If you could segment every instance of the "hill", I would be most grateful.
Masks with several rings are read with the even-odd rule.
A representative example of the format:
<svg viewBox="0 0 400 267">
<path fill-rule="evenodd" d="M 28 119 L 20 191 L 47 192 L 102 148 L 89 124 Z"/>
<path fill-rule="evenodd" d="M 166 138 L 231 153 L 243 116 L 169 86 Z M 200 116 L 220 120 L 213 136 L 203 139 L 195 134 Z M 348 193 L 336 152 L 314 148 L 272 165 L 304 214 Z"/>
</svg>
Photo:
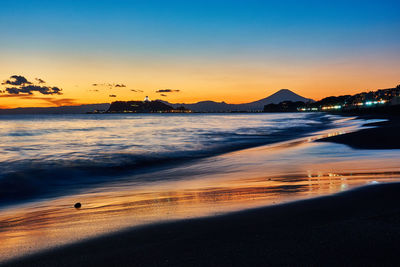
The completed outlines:
<svg viewBox="0 0 400 267">
<path fill-rule="evenodd" d="M 174 107 L 183 106 L 186 108 L 196 112 L 227 112 L 248 111 L 246 112 L 255 111 L 262 111 L 265 105 L 272 104 L 278 104 L 284 101 L 288 101 L 297 102 L 299 101 L 304 102 L 314 102 L 314 100 L 303 97 L 287 89 L 282 89 L 277 92 L 267 97 L 253 102 L 240 104 L 228 104 L 224 102 L 204 101 L 199 102 L 191 104 L 179 103 L 174 104 L 164 101 L 164 103 Z"/>
<path fill-rule="evenodd" d="M 107 111 L 107 113 L 123 113 L 127 112 L 138 113 L 150 113 L 167 112 L 171 112 L 175 109 L 174 108 L 160 101 L 155 100 L 157 101 L 117 101 L 112 103 L 110 107 Z"/>
<path fill-rule="evenodd" d="M 72 106 L 50 107 L 30 107 L 26 108 L 4 109 L 0 109 L 0 115 L 5 115 L 26 114 L 83 114 L 88 112 L 92 112 L 95 110 L 104 110 L 102 111 L 109 110 L 110 104 L 106 103 L 99 104 L 91 104 Z"/>
</svg>

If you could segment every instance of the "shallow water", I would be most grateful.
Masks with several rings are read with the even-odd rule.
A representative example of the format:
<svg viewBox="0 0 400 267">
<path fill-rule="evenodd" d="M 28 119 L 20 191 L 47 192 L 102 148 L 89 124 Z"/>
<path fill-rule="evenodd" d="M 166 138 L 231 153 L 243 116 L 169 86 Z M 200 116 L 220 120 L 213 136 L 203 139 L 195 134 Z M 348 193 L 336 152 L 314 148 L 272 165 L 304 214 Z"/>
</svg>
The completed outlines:
<svg viewBox="0 0 400 267">
<path fill-rule="evenodd" d="M 207 131 L 219 135 L 218 146 L 231 148 L 236 139 L 232 137 L 238 129 L 255 128 L 262 124 L 272 125 L 291 130 L 281 131 L 281 139 L 267 134 L 275 130 L 248 134 L 243 130 L 244 139 L 257 139 L 244 143 L 249 147 L 261 144 L 260 140 L 268 144 L 252 148 L 241 149 L 221 154 L 220 149 L 209 149 L 215 154 L 201 157 L 192 156 L 190 160 L 174 160 L 159 165 L 155 164 L 140 166 L 140 171 L 135 171 L 135 168 L 119 169 L 101 176 L 101 182 L 79 181 L 78 185 L 68 186 L 66 192 L 58 192 L 52 195 L 38 194 L 36 198 L 31 198 L 4 206 L 0 211 L 0 256 L 1 260 L 72 242 L 129 227 L 172 220 L 215 215 L 234 211 L 330 194 L 374 182 L 400 181 L 400 150 L 355 150 L 343 145 L 312 142 L 317 138 L 356 130 L 365 121 L 330 117 L 319 114 L 284 114 L 252 114 L 250 115 L 199 115 L 198 120 L 214 119 L 226 121 L 227 126 L 217 128 L 210 126 Z M 62 188 L 65 182 L 63 180 L 48 188 Z M 78 201 L 82 203 L 82 209 L 74 209 L 73 204 Z M 307 130 L 295 131 L 305 123 L 309 124 Z M 207 151 L 207 141 L 198 146 Z M 90 172 L 92 179 L 98 179 L 96 172 Z M 193 120 L 192 117 L 182 117 L 182 121 Z M 239 140 L 239 149 L 244 144 Z M 284 126 L 290 124 L 297 128 Z M 197 133 L 190 138 L 197 138 Z M 231 132 L 228 138 L 226 132 Z M 110 165 L 112 170 L 116 165 Z"/>
<path fill-rule="evenodd" d="M 188 160 L 205 157 L 254 146 L 292 139 L 314 131 L 331 127 L 334 117 L 321 114 L 292 113 L 291 114 L 126 114 L 66 115 L 34 115 L 0 116 L 0 206 L 47 197 L 55 197 L 71 193 L 103 183 L 125 178 L 132 173 L 152 171 L 156 168 L 165 165 L 172 166 Z"/>
</svg>

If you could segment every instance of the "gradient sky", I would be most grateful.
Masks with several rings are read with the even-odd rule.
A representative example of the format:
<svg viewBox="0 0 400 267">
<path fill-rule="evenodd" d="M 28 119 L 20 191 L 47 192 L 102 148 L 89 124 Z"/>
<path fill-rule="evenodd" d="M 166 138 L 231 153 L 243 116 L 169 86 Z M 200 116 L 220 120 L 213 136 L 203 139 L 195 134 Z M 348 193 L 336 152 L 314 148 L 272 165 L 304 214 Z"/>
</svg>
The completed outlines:
<svg viewBox="0 0 400 267">
<path fill-rule="evenodd" d="M 331 95 L 350 94 L 362 91 L 393 87 L 400 83 L 400 0 L 362 1 L 259 1 L 253 0 L 147 1 L 82 1 L 52 1 L 2 0 L 0 8 L 0 81 L 4 82 L 12 75 L 22 75 L 33 83 L 37 77 L 46 80 L 45 86 L 56 86 L 63 89 L 62 95 L 44 95 L 36 92 L 31 95 L 18 95 L 0 94 L 0 107 L 52 106 L 65 104 L 92 103 L 142 99 L 147 95 L 152 99 L 161 99 L 173 102 L 196 102 L 202 100 L 225 101 L 229 103 L 239 103 L 253 101 L 267 96 L 282 88 L 288 88 L 303 96 L 318 99 Z M 156 90 L 171 89 L 180 91 L 162 95 Z M 114 87 L 117 83 L 127 87 Z M 8 86 L 1 85 L 2 91 Z"/>
</svg>

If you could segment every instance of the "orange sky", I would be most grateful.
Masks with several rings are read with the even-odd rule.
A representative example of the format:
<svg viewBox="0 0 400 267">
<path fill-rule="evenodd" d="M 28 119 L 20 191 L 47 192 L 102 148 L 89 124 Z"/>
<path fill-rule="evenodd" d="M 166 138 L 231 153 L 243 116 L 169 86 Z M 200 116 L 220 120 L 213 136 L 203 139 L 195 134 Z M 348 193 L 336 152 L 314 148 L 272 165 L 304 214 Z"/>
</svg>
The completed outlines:
<svg viewBox="0 0 400 267">
<path fill-rule="evenodd" d="M 146 95 L 153 99 L 162 99 L 173 103 L 180 102 L 190 103 L 205 100 L 224 101 L 228 103 L 243 103 L 257 100 L 266 97 L 280 89 L 287 88 L 305 97 L 317 100 L 330 95 L 352 94 L 364 91 L 393 87 L 400 83 L 400 65 L 398 61 L 385 58 L 354 59 L 350 62 L 319 62 L 291 64 L 287 61 L 263 62 L 247 62 L 231 60 L 219 61 L 215 60 L 192 62 L 174 62 L 170 60 L 155 62 L 143 62 L 133 59 L 116 60 L 111 58 L 101 59 L 91 57 L 54 59 L 38 56 L 27 56 L 18 60 L 8 59 L 0 67 L 0 77 L 3 82 L 12 75 L 22 75 L 30 81 L 40 78 L 46 81 L 46 85 L 63 88 L 62 95 L 43 95 L 36 93 L 30 96 L 17 96 L 7 97 L 7 94 L 1 94 L 0 101 L 0 107 L 7 108 L 41 106 L 53 106 L 77 104 L 104 103 L 119 100 L 142 100 Z M 168 89 L 179 90 L 179 92 L 167 93 L 163 96 L 155 91 L 162 89 Z M 99 84 L 123 84 L 127 87 L 93 86 L 94 83 Z"/>
</svg>

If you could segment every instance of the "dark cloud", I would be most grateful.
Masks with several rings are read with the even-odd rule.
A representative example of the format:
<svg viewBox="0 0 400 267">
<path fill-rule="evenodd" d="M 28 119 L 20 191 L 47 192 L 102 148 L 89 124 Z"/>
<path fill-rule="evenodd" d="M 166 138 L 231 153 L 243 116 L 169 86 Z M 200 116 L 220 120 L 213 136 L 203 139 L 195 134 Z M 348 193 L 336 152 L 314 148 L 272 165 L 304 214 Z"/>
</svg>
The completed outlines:
<svg viewBox="0 0 400 267">
<path fill-rule="evenodd" d="M 109 95 L 109 97 L 116 97 L 116 95 Z"/>
<path fill-rule="evenodd" d="M 3 92 L 8 92 L 10 94 L 15 94 L 15 95 L 19 94 L 19 89 L 17 88 L 5 88 L 7 89 Z"/>
<path fill-rule="evenodd" d="M 113 84 L 107 83 L 103 83 L 99 84 L 97 83 L 93 83 L 92 86 L 108 87 L 113 87 Z"/>
<path fill-rule="evenodd" d="M 34 85 L 30 82 L 23 76 L 18 75 L 14 75 L 9 78 L 9 79 L 2 83 L 4 85 L 12 85 L 12 87 L 6 87 L 3 91 L 2 89 L 1 93 L 7 93 L 11 95 L 21 95 L 19 94 L 33 95 L 34 91 L 44 95 L 62 95 L 61 91 L 63 90 L 58 87 L 35 85 Z M 36 81 L 40 84 L 46 83 L 45 82 L 45 81 L 39 78 L 35 78 Z"/>
<path fill-rule="evenodd" d="M 136 92 L 145 92 L 143 90 L 133 89 L 132 89 L 129 91 Z"/>
<path fill-rule="evenodd" d="M 57 87 L 41 86 L 35 85 L 25 85 L 27 86 L 13 87 L 9 87 L 5 89 L 6 92 L 10 94 L 28 94 L 32 96 L 33 92 L 38 92 L 45 95 L 53 95 L 55 94 L 60 95 L 62 90 L 63 89 L 61 89 Z"/>
<path fill-rule="evenodd" d="M 29 84 L 33 84 L 27 80 L 24 76 L 16 75 L 14 75 L 10 77 L 9 80 L 4 81 L 2 84 L 5 85 L 12 85 L 17 86 Z"/>
<path fill-rule="evenodd" d="M 121 83 L 117 84 L 113 83 L 93 83 L 92 86 L 105 87 L 109 87 L 110 89 L 114 87 L 115 88 L 122 88 L 126 87 L 126 85 Z"/>
<path fill-rule="evenodd" d="M 161 90 L 157 90 L 156 93 L 167 93 L 180 92 L 180 90 L 170 89 L 159 89 Z"/>
<path fill-rule="evenodd" d="M 47 83 L 45 81 L 39 78 L 35 78 L 36 81 L 40 84 Z"/>
<path fill-rule="evenodd" d="M 161 96 L 167 97 L 167 95 L 165 94 L 161 94 Z"/>
</svg>

